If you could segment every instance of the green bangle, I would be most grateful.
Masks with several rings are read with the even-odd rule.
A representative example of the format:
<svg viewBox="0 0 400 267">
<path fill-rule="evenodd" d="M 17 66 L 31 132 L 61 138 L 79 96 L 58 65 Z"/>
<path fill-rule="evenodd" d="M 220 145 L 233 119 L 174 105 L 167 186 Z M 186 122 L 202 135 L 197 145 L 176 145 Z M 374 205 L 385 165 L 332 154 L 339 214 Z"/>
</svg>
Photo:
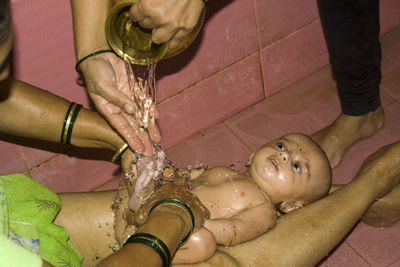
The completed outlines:
<svg viewBox="0 0 400 267">
<path fill-rule="evenodd" d="M 69 118 L 71 111 L 72 107 L 76 104 L 73 102 L 72 101 L 67 111 L 64 121 L 63 128 L 62 127 L 60 142 L 63 143 L 64 143 L 64 133 L 67 123 L 67 122 L 69 119 Z M 69 127 L 69 122 L 68 125 Z"/>
<path fill-rule="evenodd" d="M 70 144 L 71 137 L 73 126 L 74 128 L 75 121 L 79 112 L 82 107 L 82 105 L 78 104 L 75 109 L 72 116 L 71 120 L 70 125 L 68 128 L 66 140 L 67 145 L 68 144 Z"/>
<path fill-rule="evenodd" d="M 79 65 L 84 61 L 89 58 L 95 56 L 99 54 L 111 52 L 115 53 L 114 52 L 114 50 L 108 49 L 104 50 L 100 50 L 92 53 L 86 56 L 81 59 L 76 63 L 75 68 L 76 72 L 78 72 L 79 74 L 80 70 Z"/>
<path fill-rule="evenodd" d="M 82 108 L 82 105 L 71 102 L 65 117 L 63 126 L 61 134 L 61 138 L 60 142 L 70 144 L 71 136 L 72 132 L 75 122 L 76 119 L 80 109 Z"/>
<path fill-rule="evenodd" d="M 148 246 L 154 249 L 159 255 L 162 261 L 164 267 L 169 267 L 171 259 L 170 253 L 168 248 L 162 240 L 161 240 L 157 237 L 151 234 L 145 233 L 137 233 L 128 238 L 128 239 L 124 244 L 124 245 L 128 243 L 140 243 Z"/>
<path fill-rule="evenodd" d="M 190 231 L 188 233 L 182 240 L 180 244 L 180 246 L 187 242 L 194 229 L 195 225 L 195 219 L 193 213 L 188 205 L 184 202 L 180 200 L 175 198 L 170 198 L 172 199 L 167 199 L 159 200 L 161 201 L 155 203 L 149 211 L 148 215 L 157 207 L 167 204 L 172 204 L 182 208 L 187 212 L 190 218 L 192 223 L 192 227 Z"/>
</svg>

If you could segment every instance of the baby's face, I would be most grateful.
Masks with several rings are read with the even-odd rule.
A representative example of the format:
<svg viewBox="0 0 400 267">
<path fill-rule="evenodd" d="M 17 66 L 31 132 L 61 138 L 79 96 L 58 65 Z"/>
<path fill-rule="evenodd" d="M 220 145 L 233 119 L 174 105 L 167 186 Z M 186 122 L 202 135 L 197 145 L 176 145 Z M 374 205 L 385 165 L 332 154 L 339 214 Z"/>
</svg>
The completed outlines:
<svg viewBox="0 0 400 267">
<path fill-rule="evenodd" d="M 329 163 L 323 151 L 307 136 L 300 134 L 288 134 L 269 143 L 256 152 L 253 156 L 248 170 L 253 179 L 268 196 L 274 205 L 284 202 L 294 201 L 298 204 L 303 205 L 310 201 L 310 198 L 320 197 L 319 194 L 323 195 L 329 187 L 331 182 L 331 173 Z"/>
</svg>

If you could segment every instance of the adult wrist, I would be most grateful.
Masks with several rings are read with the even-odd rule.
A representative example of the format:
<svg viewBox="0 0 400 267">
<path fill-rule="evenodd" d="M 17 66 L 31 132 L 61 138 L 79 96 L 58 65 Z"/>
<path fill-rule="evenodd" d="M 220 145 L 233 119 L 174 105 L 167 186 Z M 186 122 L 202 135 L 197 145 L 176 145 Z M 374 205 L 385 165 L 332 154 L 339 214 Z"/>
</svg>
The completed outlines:
<svg viewBox="0 0 400 267">
<path fill-rule="evenodd" d="M 124 142 L 122 139 L 109 125 L 98 113 L 83 108 L 75 122 L 74 130 L 73 134 L 71 138 L 71 144 L 77 146 L 83 147 L 100 148 L 108 149 L 116 151 Z"/>
<path fill-rule="evenodd" d="M 179 246 L 184 238 L 191 232 L 192 228 L 192 222 L 190 217 L 184 212 L 182 212 L 182 209 L 176 206 L 170 205 L 164 205 L 157 207 L 149 214 L 145 224 L 141 226 L 138 230 L 142 231 L 146 231 L 151 230 L 154 235 L 161 237 L 167 235 L 170 240 L 169 245 L 175 246 Z M 151 227 L 153 222 L 157 226 L 156 233 Z M 163 221 L 160 223 L 161 219 Z"/>
</svg>

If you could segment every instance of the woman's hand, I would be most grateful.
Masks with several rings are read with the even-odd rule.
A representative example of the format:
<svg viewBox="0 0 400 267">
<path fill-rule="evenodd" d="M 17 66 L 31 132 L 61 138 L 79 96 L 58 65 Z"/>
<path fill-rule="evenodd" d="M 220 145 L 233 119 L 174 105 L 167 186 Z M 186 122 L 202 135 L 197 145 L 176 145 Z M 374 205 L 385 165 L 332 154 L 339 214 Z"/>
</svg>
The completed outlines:
<svg viewBox="0 0 400 267">
<path fill-rule="evenodd" d="M 132 150 L 131 149 L 127 149 L 129 150 L 125 151 L 121 157 L 121 163 L 123 174 L 130 173 L 131 173 L 131 168 L 134 154 Z"/>
<path fill-rule="evenodd" d="M 204 6 L 204 2 L 201 0 L 138 0 L 131 8 L 129 13 L 132 19 L 137 22 L 144 28 L 153 29 L 152 36 L 152 41 L 157 44 L 164 43 L 169 41 L 169 49 L 175 48 L 194 28 L 197 24 Z"/>
<path fill-rule="evenodd" d="M 85 80 L 89 95 L 99 111 L 107 120 L 121 135 L 135 152 L 151 155 L 154 153 L 150 138 L 157 143 L 161 141 L 160 133 L 154 119 L 149 125 L 148 131 L 141 131 L 139 128 L 132 115 L 135 111 L 135 105 L 130 87 L 128 83 L 128 78 L 124 61 L 113 53 L 103 53 L 90 58 L 81 63 L 80 67 Z M 151 116 L 158 118 L 158 113 L 155 107 L 153 107 Z"/>
</svg>

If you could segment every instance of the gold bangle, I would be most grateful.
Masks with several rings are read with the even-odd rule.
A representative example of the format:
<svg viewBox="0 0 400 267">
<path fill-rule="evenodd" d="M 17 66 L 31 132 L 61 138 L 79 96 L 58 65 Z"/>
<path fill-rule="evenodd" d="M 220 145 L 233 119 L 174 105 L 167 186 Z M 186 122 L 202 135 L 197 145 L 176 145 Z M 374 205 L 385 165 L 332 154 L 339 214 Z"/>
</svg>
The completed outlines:
<svg viewBox="0 0 400 267">
<path fill-rule="evenodd" d="M 80 109 L 82 108 L 82 105 L 71 102 L 71 103 L 66 114 L 66 116 L 64 120 L 63 129 L 62 127 L 60 142 L 63 143 L 70 144 L 71 137 L 73 128 L 78 114 Z"/>
<path fill-rule="evenodd" d="M 125 143 L 114 155 L 111 160 L 113 162 L 114 162 L 121 157 L 121 156 L 128 148 L 129 147 L 127 143 Z"/>
</svg>

